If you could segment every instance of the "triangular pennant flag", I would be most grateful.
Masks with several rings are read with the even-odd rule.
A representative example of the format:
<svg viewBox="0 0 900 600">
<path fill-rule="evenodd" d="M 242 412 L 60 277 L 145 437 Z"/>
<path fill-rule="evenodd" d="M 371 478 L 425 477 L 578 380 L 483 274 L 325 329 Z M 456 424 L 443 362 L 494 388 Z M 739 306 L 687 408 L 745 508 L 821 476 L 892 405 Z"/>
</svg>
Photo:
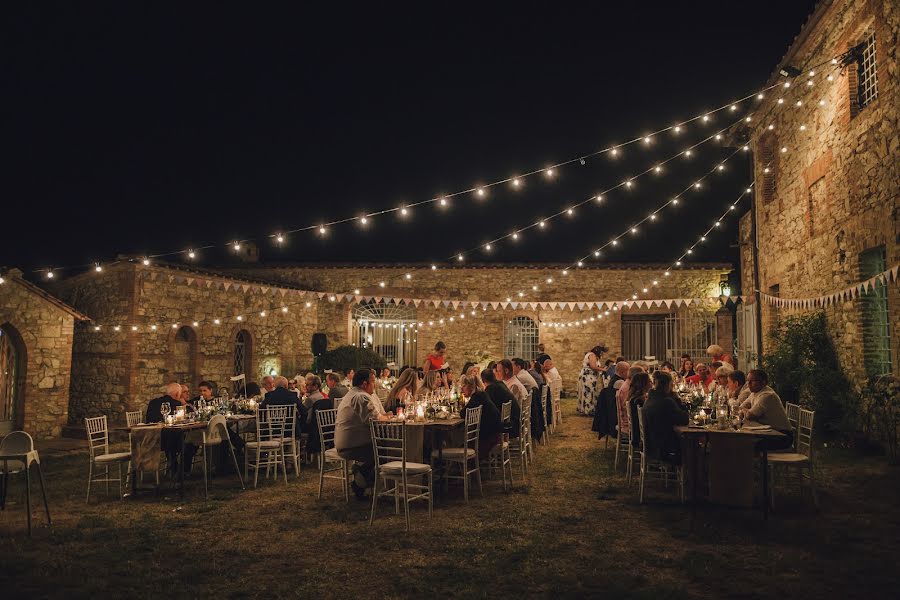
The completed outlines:
<svg viewBox="0 0 900 600">
<path fill-rule="evenodd" d="M 245 285 L 240 286 L 245 294 L 250 288 L 250 286 L 245 284 Z"/>
<path fill-rule="evenodd" d="M 549 302 L 544 301 L 538 303 L 540 307 L 544 309 L 548 309 L 549 307 Z"/>
<path fill-rule="evenodd" d="M 456 309 L 459 307 L 461 301 L 455 300 L 450 303 L 453 308 Z"/>
<path fill-rule="evenodd" d="M 500 302 L 500 306 L 504 309 L 507 309 L 510 305 L 510 303 L 508 302 L 502 301 L 504 302 Z"/>
<path fill-rule="evenodd" d="M 481 301 L 480 303 L 481 307 L 483 310 L 487 308 L 490 304 L 489 302 L 485 301 Z"/>
<path fill-rule="evenodd" d="M 415 307 L 417 307 L 420 305 L 421 301 L 422 300 L 417 298 L 412 300 Z"/>
<path fill-rule="evenodd" d="M 442 303 L 445 308 L 450 306 L 451 302 L 447 300 L 443 300 Z"/>
<path fill-rule="evenodd" d="M 323 299 L 326 294 L 325 292 L 317 292 L 316 294 L 319 299 Z"/>
<path fill-rule="evenodd" d="M 187 278 L 186 281 L 187 285 L 190 286 L 193 284 L 194 280 L 194 278 Z"/>
</svg>

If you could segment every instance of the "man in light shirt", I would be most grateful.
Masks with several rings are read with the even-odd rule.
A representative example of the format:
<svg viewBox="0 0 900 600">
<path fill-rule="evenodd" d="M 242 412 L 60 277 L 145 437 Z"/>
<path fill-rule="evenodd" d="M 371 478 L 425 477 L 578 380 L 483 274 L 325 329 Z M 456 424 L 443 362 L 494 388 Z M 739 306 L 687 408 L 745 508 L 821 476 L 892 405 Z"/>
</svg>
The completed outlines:
<svg viewBox="0 0 900 600">
<path fill-rule="evenodd" d="M 364 498 L 366 488 L 373 486 L 375 481 L 375 460 L 369 420 L 387 421 L 391 418 L 385 413 L 381 401 L 373 395 L 375 391 L 375 373 L 368 369 L 361 369 L 354 374 L 351 389 L 341 399 L 336 418 L 334 443 L 339 457 L 358 463 L 354 467 L 355 476 L 351 486 L 357 498 Z"/>
<path fill-rule="evenodd" d="M 774 450 L 788 448 L 793 444 L 793 430 L 781 400 L 777 393 L 768 384 L 768 377 L 766 372 L 760 369 L 752 369 L 747 376 L 747 383 L 750 393 L 741 408 L 741 414 L 745 421 L 744 425 L 767 425 L 784 434 L 784 438 L 766 438 L 762 440 L 768 450 Z"/>
<path fill-rule="evenodd" d="M 508 359 L 504 359 L 496 363 L 494 370 L 497 379 L 505 384 L 516 400 L 521 410 L 525 403 L 530 401 L 530 395 L 522 383 L 514 376 L 512 362 Z"/>
<path fill-rule="evenodd" d="M 526 389 L 527 392 L 532 393 L 538 386 L 538 384 L 534 377 L 527 371 L 527 363 L 521 358 L 515 358 L 511 360 L 514 375 L 523 385 Z"/>
</svg>

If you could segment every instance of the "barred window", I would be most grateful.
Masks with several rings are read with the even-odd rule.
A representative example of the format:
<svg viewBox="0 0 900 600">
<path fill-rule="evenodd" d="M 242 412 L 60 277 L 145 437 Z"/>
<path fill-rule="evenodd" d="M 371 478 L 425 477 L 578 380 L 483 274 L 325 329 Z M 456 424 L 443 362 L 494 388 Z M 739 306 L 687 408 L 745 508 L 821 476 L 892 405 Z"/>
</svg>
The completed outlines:
<svg viewBox="0 0 900 600">
<path fill-rule="evenodd" d="M 536 358 L 539 332 L 534 320 L 525 316 L 517 316 L 507 321 L 505 335 L 505 356 L 510 357 L 518 357 L 528 361 L 532 361 Z"/>
<path fill-rule="evenodd" d="M 771 202 L 775 197 L 777 151 L 776 153 L 777 139 L 774 133 L 770 132 L 766 132 L 761 136 L 759 141 L 758 162 L 762 172 L 758 176 L 761 183 L 760 188 L 760 193 L 764 202 Z"/>
<path fill-rule="evenodd" d="M 878 94 L 878 87 L 876 57 L 876 39 L 874 33 L 869 33 L 864 42 L 864 46 L 861 59 L 857 65 L 857 103 L 860 110 L 876 99 Z"/>
<path fill-rule="evenodd" d="M 865 368 L 868 375 L 873 376 L 888 374 L 892 371 L 891 348 L 891 339 L 887 290 L 884 282 L 878 283 L 861 296 L 861 312 Z M 864 251 L 860 255 L 860 275 L 864 281 L 886 270 L 886 254 L 884 245 Z"/>
<path fill-rule="evenodd" d="M 250 376 L 251 352 L 251 340 L 249 332 L 245 330 L 240 330 L 236 335 L 234 340 L 233 359 L 233 374 L 236 376 L 242 374 Z"/>
</svg>

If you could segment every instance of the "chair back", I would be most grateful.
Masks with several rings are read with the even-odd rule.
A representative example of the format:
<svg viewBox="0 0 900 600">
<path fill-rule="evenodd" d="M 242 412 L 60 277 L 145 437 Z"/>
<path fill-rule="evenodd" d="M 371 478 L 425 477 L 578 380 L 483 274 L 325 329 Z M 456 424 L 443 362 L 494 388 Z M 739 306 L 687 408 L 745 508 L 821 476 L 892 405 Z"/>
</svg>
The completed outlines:
<svg viewBox="0 0 900 600">
<path fill-rule="evenodd" d="M 519 435 L 524 437 L 530 434 L 531 420 L 531 401 L 527 401 L 522 403 L 520 418 L 520 433 Z"/>
<path fill-rule="evenodd" d="M 473 448 L 477 451 L 480 428 L 480 423 L 483 406 L 478 406 L 477 408 L 466 408 L 465 425 L 465 449 Z"/>
<path fill-rule="evenodd" d="M 103 414 L 102 416 L 85 419 L 85 426 L 91 457 L 92 458 L 97 455 L 108 453 L 108 432 L 107 417 Z"/>
<path fill-rule="evenodd" d="M 323 410 L 317 410 L 315 414 L 319 432 L 320 442 L 320 448 L 323 453 L 334 446 L 334 440 L 335 434 L 337 409 L 325 409 Z"/>
<path fill-rule="evenodd" d="M 787 402 L 785 406 L 787 417 L 796 435 L 799 426 L 800 412 L 800 405 Z"/>
<path fill-rule="evenodd" d="M 647 440 L 645 434 L 645 423 L 644 408 L 641 406 L 637 406 L 636 410 L 638 418 L 640 437 L 642 448 L 643 453 L 646 454 L 649 449 L 648 447 Z"/>
<path fill-rule="evenodd" d="M 19 460 L 7 460 L 4 471 L 4 463 L 0 460 L 0 472 L 5 472 L 12 473 L 24 469 L 33 461 L 37 461 L 37 458 L 32 437 L 27 432 L 21 431 L 13 431 L 6 436 L 0 443 L 0 454 L 15 455 L 21 455 L 25 458 L 24 462 Z"/>
<path fill-rule="evenodd" d="M 141 423 L 142 419 L 142 411 L 130 411 L 125 413 L 126 419 L 126 425 L 129 427 L 133 427 Z"/>
<path fill-rule="evenodd" d="M 270 441 L 279 441 L 283 438 L 288 409 L 286 405 L 258 409 L 256 423 L 257 441 L 261 442 Z"/>
<path fill-rule="evenodd" d="M 814 423 L 814 419 L 815 411 L 799 409 L 799 424 L 796 430 L 796 448 L 797 452 L 811 458 L 812 438 Z"/>
<path fill-rule="evenodd" d="M 398 461 L 402 462 L 402 470 L 406 470 L 406 447 L 405 422 L 395 423 L 371 420 L 370 425 L 376 467 L 389 462 Z"/>
<path fill-rule="evenodd" d="M 542 409 L 544 413 L 544 420 L 546 426 L 552 419 L 552 414 L 547 414 L 548 408 L 548 404 L 552 402 L 551 390 L 549 384 L 543 384 L 541 387 L 541 403 Z"/>
<path fill-rule="evenodd" d="M 506 402 L 501 405 L 501 422 L 503 431 L 508 431 L 511 419 L 511 414 L 512 402 Z"/>
<path fill-rule="evenodd" d="M 210 420 L 206 428 L 204 442 L 207 445 L 218 445 L 230 439 L 228 434 L 226 417 L 222 415 L 215 415 Z"/>
<path fill-rule="evenodd" d="M 618 432 L 624 434 L 630 434 L 631 430 L 631 425 L 628 410 L 628 399 L 622 400 L 619 394 L 615 393 L 615 400 L 617 409 L 618 423 Z"/>
</svg>

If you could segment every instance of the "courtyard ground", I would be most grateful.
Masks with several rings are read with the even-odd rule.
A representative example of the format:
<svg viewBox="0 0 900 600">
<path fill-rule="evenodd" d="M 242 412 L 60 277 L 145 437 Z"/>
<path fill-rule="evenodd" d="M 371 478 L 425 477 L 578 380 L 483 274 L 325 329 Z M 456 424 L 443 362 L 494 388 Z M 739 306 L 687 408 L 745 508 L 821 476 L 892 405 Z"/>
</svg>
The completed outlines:
<svg viewBox="0 0 900 600">
<path fill-rule="evenodd" d="M 612 470 L 612 453 L 590 431 L 590 420 L 574 415 L 574 402 L 564 400 L 565 422 L 548 447 L 539 447 L 528 485 L 504 494 L 498 480 L 487 483 L 484 499 L 476 495 L 467 506 L 455 489 L 436 502 L 432 521 L 423 506 L 413 508 L 411 533 L 406 533 L 390 502 L 383 502 L 373 527 L 367 524 L 369 503 L 353 500 L 346 505 L 332 481 L 317 501 L 315 470 L 306 468 L 299 481 L 262 483 L 258 489 L 242 492 L 234 477 L 213 480 L 209 501 L 202 498 L 202 480 L 191 479 L 184 502 L 170 492 L 156 498 L 151 492 L 123 502 L 99 494 L 84 504 L 88 454 L 62 442 L 42 452 L 54 524 L 48 529 L 36 508 L 34 537 L 26 537 L 22 478 L 12 480 L 7 510 L 0 514 L 0 587 L 4 598 L 37 597 L 378 597 L 636 597 L 643 598 L 888 597 L 896 592 L 900 534 L 900 471 L 881 460 L 825 448 L 819 456 L 821 489 L 818 513 L 801 497 L 779 497 L 779 510 L 764 524 L 759 512 L 701 506 L 692 520 L 690 507 L 680 505 L 672 489 L 652 488 L 644 506 L 637 503 L 637 489 Z"/>
</svg>

